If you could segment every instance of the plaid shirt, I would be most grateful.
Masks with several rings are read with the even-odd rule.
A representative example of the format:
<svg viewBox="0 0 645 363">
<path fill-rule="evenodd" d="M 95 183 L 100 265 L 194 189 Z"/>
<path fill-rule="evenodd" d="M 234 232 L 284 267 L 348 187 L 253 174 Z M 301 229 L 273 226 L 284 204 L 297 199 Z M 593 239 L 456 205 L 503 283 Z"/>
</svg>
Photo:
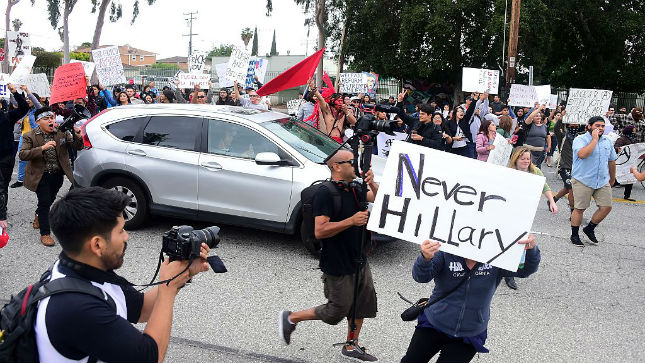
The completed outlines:
<svg viewBox="0 0 645 363">
<path fill-rule="evenodd" d="M 53 147 L 43 151 L 43 157 L 45 161 L 45 173 L 53 173 L 60 172 L 61 170 L 57 154 L 56 147 Z M 45 143 L 51 141 L 55 141 L 55 133 L 47 133 L 43 132 L 40 128 L 35 129 L 35 134 L 40 134 L 43 138 Z"/>
<path fill-rule="evenodd" d="M 641 120 L 637 122 L 634 119 L 631 114 L 615 114 L 610 117 L 610 121 L 614 128 L 617 134 L 621 134 L 624 128 L 629 125 L 634 125 L 634 143 L 640 143 L 645 142 L 645 121 Z"/>
</svg>

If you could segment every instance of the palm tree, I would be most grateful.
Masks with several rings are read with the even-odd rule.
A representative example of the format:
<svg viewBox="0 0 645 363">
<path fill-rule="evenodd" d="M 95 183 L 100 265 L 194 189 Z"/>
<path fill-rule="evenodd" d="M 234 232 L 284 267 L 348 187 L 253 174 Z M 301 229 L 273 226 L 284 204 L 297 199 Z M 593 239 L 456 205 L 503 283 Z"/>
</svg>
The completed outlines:
<svg viewBox="0 0 645 363">
<path fill-rule="evenodd" d="M 246 27 L 248 28 L 244 28 L 241 33 L 241 38 L 243 41 L 245 45 L 245 50 L 248 46 L 248 42 L 249 43 L 253 36 L 253 33 L 250 28 Z"/>
</svg>

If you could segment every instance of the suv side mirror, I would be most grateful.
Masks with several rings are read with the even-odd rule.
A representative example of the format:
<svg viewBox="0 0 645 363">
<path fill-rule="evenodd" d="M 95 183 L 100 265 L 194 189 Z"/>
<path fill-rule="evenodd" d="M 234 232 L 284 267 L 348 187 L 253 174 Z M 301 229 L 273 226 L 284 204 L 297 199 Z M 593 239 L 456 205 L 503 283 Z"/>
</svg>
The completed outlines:
<svg viewBox="0 0 645 363">
<path fill-rule="evenodd" d="M 255 160 L 256 164 L 261 165 L 277 165 L 275 166 L 283 165 L 284 163 L 276 153 L 270 152 L 261 152 L 256 155 Z"/>
</svg>

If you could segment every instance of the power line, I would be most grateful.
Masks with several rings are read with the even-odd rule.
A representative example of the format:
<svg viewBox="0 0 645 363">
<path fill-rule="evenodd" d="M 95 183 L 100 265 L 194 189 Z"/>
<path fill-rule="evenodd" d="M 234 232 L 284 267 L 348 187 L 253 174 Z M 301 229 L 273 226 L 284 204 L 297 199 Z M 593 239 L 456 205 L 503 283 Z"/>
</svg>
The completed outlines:
<svg viewBox="0 0 645 363">
<path fill-rule="evenodd" d="M 183 15 L 188 16 L 190 17 L 185 19 L 189 24 L 189 28 L 190 30 L 189 34 L 185 34 L 182 36 L 188 36 L 189 38 L 188 58 L 192 53 L 192 39 L 193 35 L 199 35 L 192 32 L 193 26 L 193 20 L 194 20 L 198 19 L 192 15 L 198 14 L 198 11 L 194 11 L 196 12 L 183 13 Z"/>
</svg>

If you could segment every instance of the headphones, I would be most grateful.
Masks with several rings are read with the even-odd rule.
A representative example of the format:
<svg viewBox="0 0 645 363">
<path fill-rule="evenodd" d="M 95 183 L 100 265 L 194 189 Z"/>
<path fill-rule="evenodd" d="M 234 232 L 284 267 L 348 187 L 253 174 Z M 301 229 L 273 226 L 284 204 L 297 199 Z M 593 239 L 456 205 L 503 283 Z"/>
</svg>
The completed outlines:
<svg viewBox="0 0 645 363">
<path fill-rule="evenodd" d="M 348 182 L 341 180 L 338 181 L 334 180 L 330 180 L 331 182 L 335 184 L 337 188 L 342 189 L 348 189 L 352 190 L 358 187 L 361 184 L 354 181 Z"/>
</svg>

